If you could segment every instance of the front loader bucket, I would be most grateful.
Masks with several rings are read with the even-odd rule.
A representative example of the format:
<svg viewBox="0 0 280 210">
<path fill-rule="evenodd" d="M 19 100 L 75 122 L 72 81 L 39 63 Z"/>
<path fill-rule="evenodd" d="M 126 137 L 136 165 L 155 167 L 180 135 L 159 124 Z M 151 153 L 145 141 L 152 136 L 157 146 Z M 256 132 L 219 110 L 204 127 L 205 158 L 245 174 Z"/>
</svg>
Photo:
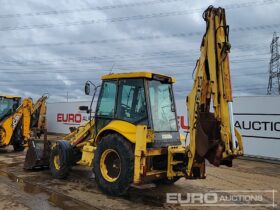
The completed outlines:
<svg viewBox="0 0 280 210">
<path fill-rule="evenodd" d="M 25 158 L 24 169 L 29 170 L 41 168 L 48 168 L 49 166 L 49 160 L 51 148 L 51 144 L 49 141 L 45 140 L 30 140 L 28 143 L 28 148 L 27 153 Z"/>
</svg>

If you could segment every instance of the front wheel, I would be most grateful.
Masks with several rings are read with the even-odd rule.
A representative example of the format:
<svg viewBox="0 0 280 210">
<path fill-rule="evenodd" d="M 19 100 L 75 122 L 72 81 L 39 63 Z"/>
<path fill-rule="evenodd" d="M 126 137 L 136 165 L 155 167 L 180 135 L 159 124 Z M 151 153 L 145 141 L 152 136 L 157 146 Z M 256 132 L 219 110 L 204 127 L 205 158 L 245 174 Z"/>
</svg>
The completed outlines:
<svg viewBox="0 0 280 210">
<path fill-rule="evenodd" d="M 56 146 L 52 148 L 50 156 L 50 170 L 52 174 L 53 177 L 59 179 L 63 179 L 67 177 L 68 176 L 72 166 L 72 160 L 73 152 L 72 147 L 69 142 L 62 140 L 57 142 Z"/>
<path fill-rule="evenodd" d="M 108 194 L 118 196 L 122 195 L 126 193 L 130 185 L 133 181 L 134 159 L 134 151 L 132 145 L 125 139 L 121 136 L 117 134 L 110 134 L 104 137 L 98 145 L 95 154 L 93 164 L 93 170 L 97 184 L 102 191 Z"/>
</svg>

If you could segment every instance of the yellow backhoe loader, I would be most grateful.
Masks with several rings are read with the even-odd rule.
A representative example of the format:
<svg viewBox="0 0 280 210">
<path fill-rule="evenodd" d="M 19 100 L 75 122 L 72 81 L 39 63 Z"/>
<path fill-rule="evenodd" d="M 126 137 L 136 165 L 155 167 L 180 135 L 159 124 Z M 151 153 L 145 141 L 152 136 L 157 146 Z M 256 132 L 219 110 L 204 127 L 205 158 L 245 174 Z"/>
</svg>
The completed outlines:
<svg viewBox="0 0 280 210">
<path fill-rule="evenodd" d="M 13 96 L 0 96 L 0 147 L 4 147 L 8 145 L 13 145 L 15 151 L 20 151 L 24 150 L 25 145 L 30 138 L 36 138 L 41 136 L 45 132 L 46 126 L 46 102 L 47 96 L 42 96 L 34 105 L 32 99 L 28 98 L 21 100 L 21 97 Z"/>
<path fill-rule="evenodd" d="M 241 134 L 233 127 L 232 94 L 229 64 L 229 53 L 230 47 L 224 9 L 220 8 L 209 7 L 204 13 L 203 17 L 206 22 L 206 29 L 201 46 L 201 55 L 197 63 L 193 87 L 187 98 L 190 132 L 190 141 L 188 145 L 182 144 L 180 140 L 173 89 L 175 78 L 149 72 L 142 72 L 111 74 L 102 76 L 102 83 L 93 119 L 78 128 L 61 140 L 57 141 L 52 145 L 50 157 L 50 168 L 52 175 L 56 178 L 66 178 L 72 167 L 76 164 L 92 167 L 96 182 L 101 190 L 112 195 L 124 195 L 131 185 L 139 185 L 150 182 L 172 184 L 182 177 L 189 179 L 204 179 L 206 175 L 205 170 L 205 160 L 216 166 L 223 165 L 232 166 L 232 160 L 236 157 L 243 154 L 243 148 Z M 88 96 L 91 91 L 91 83 L 87 82 L 85 86 L 85 92 Z M 92 112 L 92 102 L 90 107 L 80 107 L 81 110 Z M 94 86 L 92 101 L 99 86 Z"/>
</svg>

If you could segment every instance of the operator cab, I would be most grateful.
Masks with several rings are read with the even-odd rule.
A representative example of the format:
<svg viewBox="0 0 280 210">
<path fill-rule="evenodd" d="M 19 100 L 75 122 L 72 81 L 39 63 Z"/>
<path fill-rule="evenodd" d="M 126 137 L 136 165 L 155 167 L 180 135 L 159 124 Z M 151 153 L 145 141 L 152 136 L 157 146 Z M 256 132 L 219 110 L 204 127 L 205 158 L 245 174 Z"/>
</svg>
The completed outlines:
<svg viewBox="0 0 280 210">
<path fill-rule="evenodd" d="M 145 125 L 153 130 L 155 134 L 155 138 L 151 147 L 164 147 L 168 145 L 179 145 L 180 143 L 177 119 L 174 97 L 172 85 L 176 79 L 163 75 L 146 72 L 136 72 L 134 73 L 129 73 L 111 74 L 103 76 L 101 88 L 95 114 L 95 123 L 97 132 L 113 120 L 119 120 L 126 121 L 135 125 Z"/>
<path fill-rule="evenodd" d="M 13 96 L 0 96 L 0 121 L 1 121 L 8 116 L 15 112 L 18 107 L 20 106 L 21 102 L 21 97 Z"/>
</svg>

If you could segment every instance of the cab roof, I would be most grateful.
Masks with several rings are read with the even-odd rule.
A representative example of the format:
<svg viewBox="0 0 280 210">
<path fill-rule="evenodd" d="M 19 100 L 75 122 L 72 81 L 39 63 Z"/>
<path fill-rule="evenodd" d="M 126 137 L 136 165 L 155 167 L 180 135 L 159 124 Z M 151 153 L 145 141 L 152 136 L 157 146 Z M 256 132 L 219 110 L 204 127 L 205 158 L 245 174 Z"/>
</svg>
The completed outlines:
<svg viewBox="0 0 280 210">
<path fill-rule="evenodd" d="M 21 97 L 19 96 L 15 96 L 5 95 L 1 95 L 0 93 L 0 97 L 10 99 L 21 99 Z"/>
<path fill-rule="evenodd" d="M 148 72 L 142 71 L 144 72 L 138 72 L 120 73 L 114 73 L 105 75 L 100 78 L 103 80 L 119 79 L 132 78 L 144 78 L 158 80 L 165 80 L 169 83 L 175 83 L 176 81 L 176 79 L 172 77 L 167 76 L 163 74 L 151 73 L 153 72 Z"/>
</svg>

